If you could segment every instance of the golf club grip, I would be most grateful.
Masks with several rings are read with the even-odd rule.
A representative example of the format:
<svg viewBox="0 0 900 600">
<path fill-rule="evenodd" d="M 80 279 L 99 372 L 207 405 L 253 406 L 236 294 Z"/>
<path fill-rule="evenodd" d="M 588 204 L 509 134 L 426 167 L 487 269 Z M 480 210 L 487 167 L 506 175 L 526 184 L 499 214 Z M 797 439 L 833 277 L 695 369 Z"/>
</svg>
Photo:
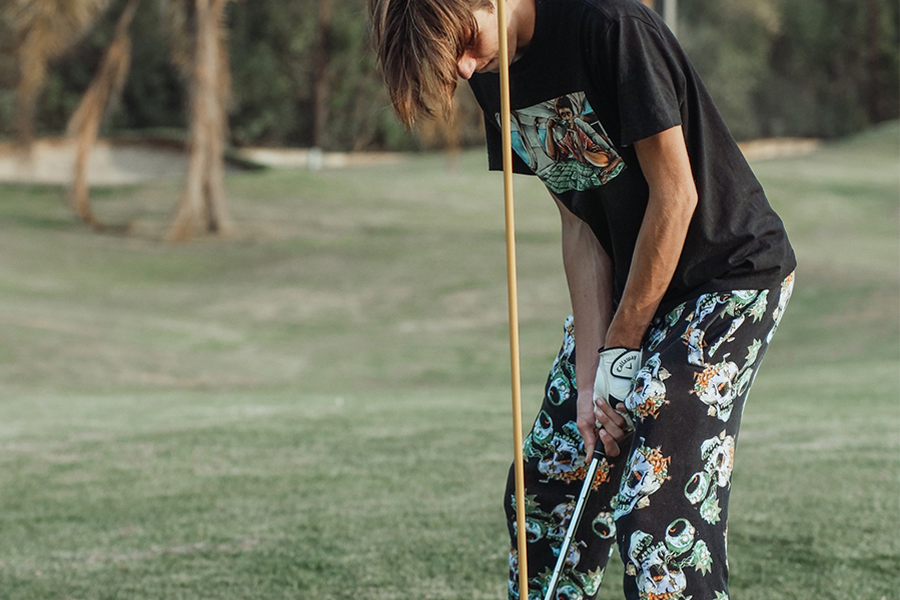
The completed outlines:
<svg viewBox="0 0 900 600">
<path fill-rule="evenodd" d="M 561 547 L 553 573 L 543 600 L 553 600 L 572 541 L 580 523 L 584 510 L 587 498 L 590 492 L 600 461 L 606 455 L 595 451 L 590 464 L 573 513 Z"/>
</svg>

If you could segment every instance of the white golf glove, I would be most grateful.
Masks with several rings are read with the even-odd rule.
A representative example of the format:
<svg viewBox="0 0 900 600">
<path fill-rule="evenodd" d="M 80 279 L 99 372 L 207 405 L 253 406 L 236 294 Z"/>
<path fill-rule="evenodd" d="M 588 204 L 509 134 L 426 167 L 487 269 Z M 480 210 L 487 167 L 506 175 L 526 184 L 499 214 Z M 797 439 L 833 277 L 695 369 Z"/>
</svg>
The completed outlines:
<svg viewBox="0 0 900 600">
<path fill-rule="evenodd" d="M 633 379 L 642 365 L 642 354 L 640 350 L 629 350 L 625 348 L 618 347 L 599 350 L 600 359 L 594 385 L 594 398 L 595 404 L 598 397 L 603 398 L 614 410 L 625 418 L 627 431 L 633 430 L 634 426 L 629 414 L 623 405 L 625 398 L 631 389 Z"/>
</svg>

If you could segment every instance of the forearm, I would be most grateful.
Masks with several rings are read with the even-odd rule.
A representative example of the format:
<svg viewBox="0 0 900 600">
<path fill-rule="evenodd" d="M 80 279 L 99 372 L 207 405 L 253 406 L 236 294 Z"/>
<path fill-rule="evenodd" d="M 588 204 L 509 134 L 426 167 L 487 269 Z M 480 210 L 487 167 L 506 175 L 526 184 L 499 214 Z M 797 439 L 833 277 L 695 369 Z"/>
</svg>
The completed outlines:
<svg viewBox="0 0 900 600">
<path fill-rule="evenodd" d="M 645 332 L 670 284 L 679 260 L 694 207 L 689 198 L 675 200 L 670 196 L 664 201 L 651 199 L 638 238 L 627 281 L 619 307 L 607 333 L 604 346 L 615 347 L 638 348 Z"/>
<path fill-rule="evenodd" d="M 650 194 L 622 298 L 615 316 L 608 330 L 604 346 L 609 347 L 620 346 L 628 348 L 638 348 L 646 330 L 668 288 L 680 258 L 689 226 L 697 203 L 697 192 L 693 181 L 680 127 L 661 134 L 662 140 L 650 138 L 647 145 L 636 147 L 650 187 Z"/>
<path fill-rule="evenodd" d="M 579 391 L 592 391 L 598 360 L 597 350 L 602 346 L 611 320 L 612 306 L 611 291 L 612 269 L 610 260 L 587 224 L 573 215 L 557 200 L 563 221 L 562 234 L 563 261 L 571 300 L 574 319 L 576 351 L 576 384 Z"/>
</svg>

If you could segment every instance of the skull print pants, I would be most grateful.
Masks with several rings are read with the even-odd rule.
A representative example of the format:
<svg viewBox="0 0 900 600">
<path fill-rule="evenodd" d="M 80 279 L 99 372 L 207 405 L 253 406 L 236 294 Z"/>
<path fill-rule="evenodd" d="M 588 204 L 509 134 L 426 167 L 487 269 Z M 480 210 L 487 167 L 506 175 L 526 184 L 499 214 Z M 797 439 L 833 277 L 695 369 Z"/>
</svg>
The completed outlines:
<svg viewBox="0 0 900 600">
<path fill-rule="evenodd" d="M 583 516 L 575 536 L 557 590 L 556 599 L 588 599 L 596 596 L 615 542 L 625 566 L 624 591 L 628 600 L 727 600 L 726 530 L 734 453 L 744 402 L 790 297 L 794 281 L 792 274 L 778 288 L 707 293 L 680 305 L 651 323 L 642 343 L 642 364 L 624 401 L 635 424 L 635 432 L 625 440 L 621 456 L 601 460 Z M 563 345 L 549 374 L 542 406 L 530 433 L 524 440 L 529 599 L 543 599 L 587 469 L 582 439 L 576 425 L 575 354 L 573 317 L 566 319 Z M 505 503 L 511 540 L 509 598 L 519 600 L 514 475 L 510 468 Z"/>
</svg>

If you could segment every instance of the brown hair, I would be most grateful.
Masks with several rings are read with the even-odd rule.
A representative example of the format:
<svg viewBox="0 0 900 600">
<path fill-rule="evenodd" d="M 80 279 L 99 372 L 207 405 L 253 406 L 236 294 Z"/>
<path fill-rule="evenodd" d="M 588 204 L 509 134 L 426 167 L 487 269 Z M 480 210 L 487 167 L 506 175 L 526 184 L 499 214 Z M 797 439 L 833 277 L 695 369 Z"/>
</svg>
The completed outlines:
<svg viewBox="0 0 900 600">
<path fill-rule="evenodd" d="M 421 116 L 433 117 L 437 114 L 447 117 L 452 113 L 453 95 L 458 80 L 457 64 L 466 49 L 474 43 L 477 30 L 474 12 L 478 8 L 494 9 L 491 0 L 370 0 L 370 15 L 375 49 L 395 113 L 408 128 Z"/>
</svg>

